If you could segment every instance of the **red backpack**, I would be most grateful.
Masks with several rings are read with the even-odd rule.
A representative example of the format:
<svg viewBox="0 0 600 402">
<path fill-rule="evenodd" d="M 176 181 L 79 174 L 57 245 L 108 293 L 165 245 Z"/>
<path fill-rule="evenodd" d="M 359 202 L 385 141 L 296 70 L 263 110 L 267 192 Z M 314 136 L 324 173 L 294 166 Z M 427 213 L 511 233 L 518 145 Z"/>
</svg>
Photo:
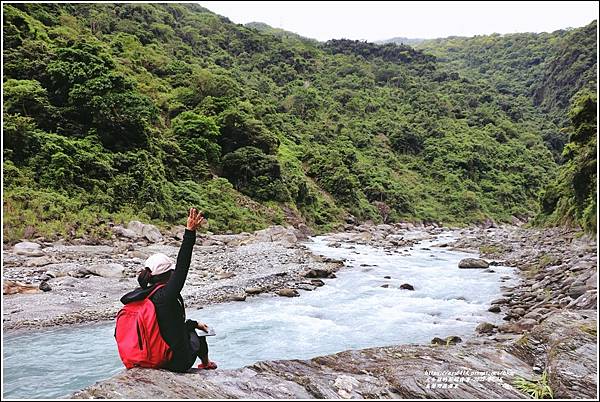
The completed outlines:
<svg viewBox="0 0 600 402">
<path fill-rule="evenodd" d="M 161 368 L 172 359 L 172 352 L 169 346 L 161 336 L 154 304 L 149 298 L 164 285 L 158 285 L 145 299 L 126 304 L 117 314 L 116 321 L 115 336 L 120 357 L 127 369 L 134 367 Z"/>
</svg>

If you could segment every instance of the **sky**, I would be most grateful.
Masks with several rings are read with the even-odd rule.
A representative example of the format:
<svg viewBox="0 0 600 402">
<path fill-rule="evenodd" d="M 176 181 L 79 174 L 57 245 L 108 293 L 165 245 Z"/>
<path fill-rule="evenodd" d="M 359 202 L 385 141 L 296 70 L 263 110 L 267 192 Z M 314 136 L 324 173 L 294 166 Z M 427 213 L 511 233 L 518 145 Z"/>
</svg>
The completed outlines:
<svg viewBox="0 0 600 402">
<path fill-rule="evenodd" d="M 322 41 L 341 38 L 374 41 L 396 37 L 419 38 L 435 38 L 451 36 L 470 36 L 497 33 L 534 32 L 551 32 L 558 29 L 581 27 L 598 18 L 598 3 L 594 1 L 530 2 L 526 1 L 506 2 L 466 2 L 358 1 L 354 2 L 310 1 L 271 2 L 267 1 L 199 1 L 200 5 L 237 23 L 260 22 Z"/>
</svg>

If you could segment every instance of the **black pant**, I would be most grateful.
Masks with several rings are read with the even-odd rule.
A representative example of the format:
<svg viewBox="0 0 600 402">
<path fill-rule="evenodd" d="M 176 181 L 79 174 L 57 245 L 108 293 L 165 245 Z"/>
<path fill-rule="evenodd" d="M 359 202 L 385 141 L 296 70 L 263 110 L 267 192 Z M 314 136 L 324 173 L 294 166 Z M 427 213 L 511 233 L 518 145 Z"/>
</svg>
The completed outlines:
<svg viewBox="0 0 600 402">
<path fill-rule="evenodd" d="M 176 353 L 166 367 L 169 370 L 179 372 L 184 372 L 190 369 L 193 365 L 197 358 L 201 358 L 208 356 L 208 347 L 206 339 L 206 336 L 199 337 L 194 329 L 187 333 L 189 340 L 187 350 L 184 354 L 178 355 Z"/>
<path fill-rule="evenodd" d="M 199 336 L 195 330 L 189 331 L 190 349 L 195 362 L 196 357 L 202 358 L 208 356 L 208 347 L 206 339 L 206 336 Z"/>
</svg>

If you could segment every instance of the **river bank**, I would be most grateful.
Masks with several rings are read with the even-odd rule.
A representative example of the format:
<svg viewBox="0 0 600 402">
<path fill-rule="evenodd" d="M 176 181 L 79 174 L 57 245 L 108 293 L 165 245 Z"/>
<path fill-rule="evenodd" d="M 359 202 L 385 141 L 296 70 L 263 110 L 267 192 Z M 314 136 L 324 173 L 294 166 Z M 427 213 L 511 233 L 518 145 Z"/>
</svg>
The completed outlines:
<svg viewBox="0 0 600 402">
<path fill-rule="evenodd" d="M 381 247 L 387 255 L 407 253 L 417 242 L 432 240 L 431 249 L 448 250 L 454 249 L 481 253 L 492 266 L 480 270 L 482 276 L 492 273 L 496 264 L 518 267 L 520 280 L 504 284 L 502 297 L 492 302 L 488 310 L 499 318 L 493 322 L 481 322 L 473 336 L 458 340 L 434 340 L 438 345 L 403 345 L 351 351 L 308 360 L 261 362 L 242 369 L 220 370 L 216 374 L 200 373 L 209 377 L 202 385 L 186 388 L 188 382 L 197 382 L 196 377 L 146 370 L 128 371 L 81 391 L 76 397 L 140 397 L 139 380 L 152 381 L 156 387 L 148 390 L 169 397 L 187 397 L 180 388 L 194 390 L 194 397 L 232 396 L 253 398 L 268 397 L 430 397 L 488 397 L 488 391 L 504 397 L 524 396 L 511 384 L 516 376 L 533 379 L 546 372 L 553 390 L 564 397 L 595 396 L 596 357 L 596 246 L 595 239 L 558 229 L 535 230 L 512 227 L 455 230 L 434 227 L 416 228 L 405 225 L 360 225 L 328 237 L 330 247 L 353 248 L 352 244 Z M 298 239 L 302 234 L 289 229 L 275 227 L 259 233 L 200 237 L 184 295 L 190 307 L 246 298 L 261 292 L 278 297 L 277 292 L 291 296 L 299 289 L 314 290 L 321 280 L 314 276 L 332 276 L 344 263 L 311 254 Z M 34 304 L 33 308 L 23 304 L 24 298 L 47 297 L 60 285 L 60 278 L 74 278 L 79 270 L 46 280 L 52 291 L 4 296 L 5 326 L 12 321 L 9 331 L 36 325 L 70 324 L 74 316 L 76 322 L 88 322 L 99 318 L 101 311 L 108 319 L 119 309 L 118 296 L 135 286 L 134 272 L 145 252 L 177 253 L 177 239 L 149 244 L 139 239 L 135 242 L 122 240 L 122 255 L 133 261 L 125 261 L 124 278 L 108 278 L 88 273 L 77 279 L 96 291 L 90 300 L 107 300 L 106 283 L 124 287 L 124 291 L 115 292 L 115 305 L 95 306 L 76 305 L 73 311 L 43 319 L 29 317 L 54 309 L 52 305 Z M 452 388 L 432 388 L 422 370 L 436 371 L 454 369 L 484 371 L 485 366 L 490 371 L 514 370 L 492 384 L 461 386 L 462 392 Z M 71 245 L 44 249 L 43 256 L 18 256 L 14 250 L 4 257 L 32 259 L 58 256 L 49 254 L 57 249 L 61 257 L 78 260 Z M 456 240 L 445 242 L 435 240 L 444 232 L 456 233 Z M 107 246 L 93 246 L 99 256 L 113 255 Z M 23 310 L 6 315 L 8 299 Z M 261 386 L 265 381 L 281 385 L 269 393 Z M 14 264 L 4 274 L 17 279 L 18 265 Z M 82 290 L 74 287 L 64 290 L 67 299 Z M 91 258 L 89 248 L 79 249 L 79 258 Z M 25 270 L 30 275 L 42 275 L 36 267 Z M 365 363 L 369 367 L 367 376 L 363 375 Z"/>
<path fill-rule="evenodd" d="M 140 236 L 125 232 L 119 227 L 115 241 L 106 245 L 45 244 L 18 244 L 3 251 L 4 269 L 3 331 L 10 331 L 35 327 L 53 327 L 94 322 L 113 319 L 122 305 L 119 300 L 122 295 L 138 286 L 136 278 L 137 272 L 142 269 L 144 260 L 153 253 L 162 252 L 176 259 L 180 244 L 180 234 Z M 187 308 L 200 308 L 206 305 L 231 301 L 243 302 L 248 297 L 266 293 L 276 296 L 296 296 L 298 287 L 309 291 L 322 285 L 321 277 L 330 277 L 344 262 L 314 256 L 297 240 L 304 235 L 293 228 L 272 227 L 262 231 L 232 235 L 198 235 L 187 282 L 182 292 Z"/>
</svg>

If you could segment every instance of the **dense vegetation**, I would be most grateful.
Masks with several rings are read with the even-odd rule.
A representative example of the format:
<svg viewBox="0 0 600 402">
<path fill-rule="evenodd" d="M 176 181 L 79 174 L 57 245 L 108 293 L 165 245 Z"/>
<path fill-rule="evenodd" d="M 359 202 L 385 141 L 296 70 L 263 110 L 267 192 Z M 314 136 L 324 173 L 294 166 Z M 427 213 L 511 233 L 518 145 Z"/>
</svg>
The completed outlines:
<svg viewBox="0 0 600 402">
<path fill-rule="evenodd" d="M 321 43 L 264 28 L 239 26 L 194 4 L 7 4 L 3 6 L 4 74 L 4 238 L 8 241 L 30 236 L 106 236 L 108 222 L 124 222 L 135 217 L 164 225 L 180 221 L 190 203 L 209 211 L 212 232 L 251 230 L 275 223 L 303 221 L 320 231 L 330 229 L 351 214 L 359 219 L 390 222 L 406 219 L 464 224 L 486 219 L 507 220 L 513 215 L 530 216 L 537 208 L 538 193 L 555 174 L 556 165 L 543 139 L 558 133 L 558 127 L 536 108 L 526 95 L 504 92 L 495 81 L 453 69 L 430 54 L 402 45 L 380 45 L 344 40 Z"/>
<path fill-rule="evenodd" d="M 563 146 L 568 139 L 559 129 L 569 125 L 568 111 L 572 103 L 580 92 L 590 91 L 595 92 L 597 87 L 596 77 L 597 63 L 597 20 L 588 25 L 579 29 L 561 30 L 550 33 L 525 33 L 501 35 L 497 34 L 478 36 L 472 38 L 454 37 L 419 42 L 415 47 L 437 56 L 439 61 L 451 69 L 471 77 L 479 77 L 489 82 L 503 95 L 512 98 L 512 102 L 531 102 L 552 120 L 553 124 L 540 126 L 546 142 L 559 162 Z"/>
<path fill-rule="evenodd" d="M 541 198 L 541 210 L 536 219 L 540 224 L 579 226 L 590 232 L 596 232 L 597 212 L 597 100 L 596 93 L 582 93 L 575 101 L 574 105 L 569 114 L 571 122 L 569 141 L 564 150 L 565 164 L 559 168 L 558 176 L 545 188 Z"/>
</svg>

